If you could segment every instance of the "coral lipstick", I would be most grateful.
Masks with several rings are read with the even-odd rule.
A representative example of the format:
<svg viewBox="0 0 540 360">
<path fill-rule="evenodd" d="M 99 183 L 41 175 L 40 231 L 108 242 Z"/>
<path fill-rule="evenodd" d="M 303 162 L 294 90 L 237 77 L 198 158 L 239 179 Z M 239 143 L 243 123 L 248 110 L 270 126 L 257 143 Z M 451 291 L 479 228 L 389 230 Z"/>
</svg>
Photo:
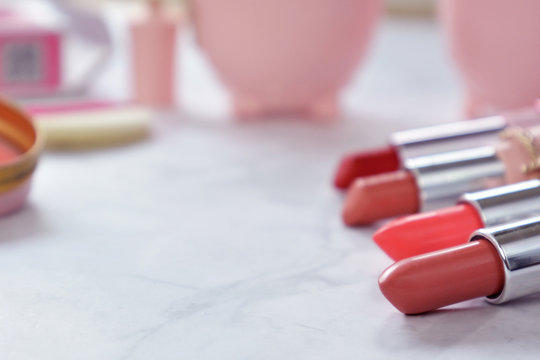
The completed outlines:
<svg viewBox="0 0 540 360">
<path fill-rule="evenodd" d="M 428 254 L 403 260 L 391 266 L 383 272 L 379 279 L 380 290 L 387 299 L 400 311 L 406 314 L 418 314 L 463 301 L 479 297 L 488 296 L 499 293 L 502 289 L 504 281 L 504 273 L 496 249 L 486 241 L 477 241 L 442 251 Z"/>
<path fill-rule="evenodd" d="M 540 117 L 539 104 L 535 107 L 513 111 L 502 115 L 488 117 L 472 120 L 462 121 L 397 132 L 390 135 L 387 146 L 368 150 L 349 153 L 340 160 L 334 178 L 335 187 L 342 190 L 349 188 L 357 178 L 393 171 L 403 168 L 407 168 L 407 161 L 416 157 L 459 150 L 489 144 L 497 140 L 498 133 L 509 126 L 531 126 L 540 123 Z"/>
<path fill-rule="evenodd" d="M 418 211 L 420 206 L 419 201 L 418 189 L 414 178 L 410 172 L 402 170 L 394 172 L 382 174 L 375 176 L 357 179 L 354 188 L 350 191 L 354 191 L 353 196 L 348 195 L 343 212 L 343 219 L 346 224 L 351 226 L 359 224 L 368 224 L 379 219 L 407 213 L 413 213 Z"/>
<path fill-rule="evenodd" d="M 386 173 L 358 179 L 349 190 L 344 204 L 343 219 L 347 225 L 361 225 L 387 217 L 415 213 L 410 194 L 417 193 L 418 197 L 415 201 L 419 204 L 416 211 L 425 211 L 452 205 L 456 202 L 461 194 L 495 187 L 535 178 L 540 174 L 540 125 L 529 128 L 511 128 L 504 131 L 500 142 L 492 146 L 485 146 L 458 151 L 419 157 L 408 160 L 408 169 L 404 170 L 413 181 L 408 182 L 408 188 L 392 195 L 410 203 L 397 209 L 386 209 L 386 211 L 378 211 L 377 215 L 366 216 L 370 209 L 387 205 L 374 203 L 383 195 L 371 193 L 394 188 L 400 176 L 396 173 Z"/>
<path fill-rule="evenodd" d="M 414 170 L 402 170 L 357 179 L 348 191 L 343 208 L 343 220 L 349 226 L 369 224 L 377 220 L 395 216 L 412 214 L 432 207 L 436 208 L 453 204 L 462 193 L 486 188 L 491 184 L 495 186 L 504 184 L 505 167 L 497 157 L 494 147 L 488 146 L 416 158 L 408 162 L 415 161 Z M 394 204 L 399 202 L 400 206 L 389 206 L 389 202 L 378 200 L 385 197 L 385 193 L 390 189 Z M 405 184 L 403 178 L 410 179 Z M 370 209 L 378 209 L 375 213 Z"/>
<path fill-rule="evenodd" d="M 401 260 L 385 270 L 379 278 L 379 286 L 384 296 L 400 311 L 406 314 L 418 314 L 456 303 L 484 296 L 487 301 L 494 304 L 499 304 L 515 299 L 540 292 L 540 283 L 538 279 L 540 275 L 540 216 L 499 226 L 482 229 L 472 234 L 469 243 Z"/>
<path fill-rule="evenodd" d="M 439 210 L 403 217 L 395 220 L 381 227 L 373 236 L 376 243 L 393 259 L 397 260 L 465 243 L 472 232 L 480 228 L 493 226 L 533 216 L 540 215 L 540 180 L 536 179 L 463 195 L 457 205 Z"/>
<path fill-rule="evenodd" d="M 382 250 L 394 260 L 400 260 L 409 257 L 442 249 L 465 243 L 472 232 L 484 226 L 483 222 L 475 209 L 467 204 L 461 204 L 435 211 L 411 215 L 397 219 L 383 226 L 374 234 L 373 239 Z"/>
</svg>

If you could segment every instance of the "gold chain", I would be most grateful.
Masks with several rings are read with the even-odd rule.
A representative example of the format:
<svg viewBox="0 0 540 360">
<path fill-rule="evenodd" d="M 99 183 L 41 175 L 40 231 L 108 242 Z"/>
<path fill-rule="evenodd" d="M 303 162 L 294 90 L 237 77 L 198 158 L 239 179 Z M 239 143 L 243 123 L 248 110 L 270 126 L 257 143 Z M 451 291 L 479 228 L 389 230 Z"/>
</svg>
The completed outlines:
<svg viewBox="0 0 540 360">
<path fill-rule="evenodd" d="M 527 152 L 529 156 L 531 161 L 523 166 L 521 170 L 525 174 L 530 175 L 534 173 L 539 173 L 536 175 L 540 175 L 540 153 L 535 145 L 535 138 L 529 129 L 521 127 L 513 127 L 500 132 L 500 138 L 505 140 L 510 139 L 516 140 L 520 144 L 524 147 Z"/>
</svg>

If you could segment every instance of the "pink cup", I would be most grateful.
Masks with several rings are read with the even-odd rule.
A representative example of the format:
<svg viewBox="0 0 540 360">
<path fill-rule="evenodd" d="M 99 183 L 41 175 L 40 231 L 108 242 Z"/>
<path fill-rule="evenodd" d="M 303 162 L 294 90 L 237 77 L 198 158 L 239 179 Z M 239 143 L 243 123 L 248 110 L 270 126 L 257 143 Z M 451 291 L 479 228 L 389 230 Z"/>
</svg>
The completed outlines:
<svg viewBox="0 0 540 360">
<path fill-rule="evenodd" d="M 467 93 L 467 115 L 474 117 L 495 113 L 508 109 L 529 106 L 540 96 L 540 43 L 537 38 L 540 33 L 540 0 L 440 0 L 439 7 L 441 19 L 445 28 L 452 54 L 463 77 Z"/>
<path fill-rule="evenodd" d="M 146 18 L 131 25 L 133 65 L 134 98 L 138 103 L 160 108 L 171 108 L 175 106 L 175 66 L 176 38 L 179 22 L 166 17 L 161 1 L 151 0 Z"/>
<path fill-rule="evenodd" d="M 317 118 L 330 118 L 338 114 L 338 93 L 348 81 L 364 55 L 380 10 L 380 0 L 226 0 L 198 0 L 192 2 L 193 17 L 199 43 L 206 52 L 221 79 L 232 94 L 236 114 L 241 118 L 272 114 L 299 114 Z"/>
</svg>

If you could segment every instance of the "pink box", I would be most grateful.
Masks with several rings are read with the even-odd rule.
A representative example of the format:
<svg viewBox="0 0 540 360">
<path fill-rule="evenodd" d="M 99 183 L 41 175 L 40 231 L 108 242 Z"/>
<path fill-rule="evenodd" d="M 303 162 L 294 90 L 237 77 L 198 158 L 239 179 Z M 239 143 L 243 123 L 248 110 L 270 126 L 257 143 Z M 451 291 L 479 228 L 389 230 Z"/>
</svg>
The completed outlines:
<svg viewBox="0 0 540 360">
<path fill-rule="evenodd" d="M 0 92 L 16 95 L 28 95 L 51 92 L 57 90 L 62 84 L 61 68 L 61 56 L 62 36 L 60 31 L 41 27 L 14 13 L 0 10 Z"/>
</svg>

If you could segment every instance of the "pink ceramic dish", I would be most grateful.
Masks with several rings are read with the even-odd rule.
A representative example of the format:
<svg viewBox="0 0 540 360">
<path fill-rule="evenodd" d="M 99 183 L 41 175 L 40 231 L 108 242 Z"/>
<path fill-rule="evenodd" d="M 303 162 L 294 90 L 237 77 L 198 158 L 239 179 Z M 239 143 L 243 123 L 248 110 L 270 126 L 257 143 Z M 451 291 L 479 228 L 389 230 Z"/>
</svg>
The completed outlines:
<svg viewBox="0 0 540 360">
<path fill-rule="evenodd" d="M 0 99 L 0 216 L 10 213 L 22 207 L 29 193 L 32 176 L 37 165 L 38 159 L 43 143 L 43 139 L 36 130 L 29 116 L 8 102 Z"/>
<path fill-rule="evenodd" d="M 349 0 L 345 1 L 325 0 L 194 0 L 191 5 L 198 41 L 215 67 L 220 78 L 232 93 L 235 112 L 240 117 L 250 117 L 269 114 L 293 113 L 319 118 L 330 118 L 338 113 L 338 95 L 364 56 L 381 7 L 380 0 Z"/>
<path fill-rule="evenodd" d="M 467 116 L 476 117 L 500 112 L 507 109 L 524 107 L 534 102 L 540 95 L 540 43 L 536 37 L 540 32 L 540 1 L 536 0 L 441 0 L 439 4 L 440 15 L 453 56 L 462 75 L 467 93 Z"/>
<path fill-rule="evenodd" d="M 4 193 L 0 193 L 0 216 L 3 216 L 19 210 L 25 203 L 31 188 L 31 179 L 29 179 L 17 187 Z"/>
</svg>

